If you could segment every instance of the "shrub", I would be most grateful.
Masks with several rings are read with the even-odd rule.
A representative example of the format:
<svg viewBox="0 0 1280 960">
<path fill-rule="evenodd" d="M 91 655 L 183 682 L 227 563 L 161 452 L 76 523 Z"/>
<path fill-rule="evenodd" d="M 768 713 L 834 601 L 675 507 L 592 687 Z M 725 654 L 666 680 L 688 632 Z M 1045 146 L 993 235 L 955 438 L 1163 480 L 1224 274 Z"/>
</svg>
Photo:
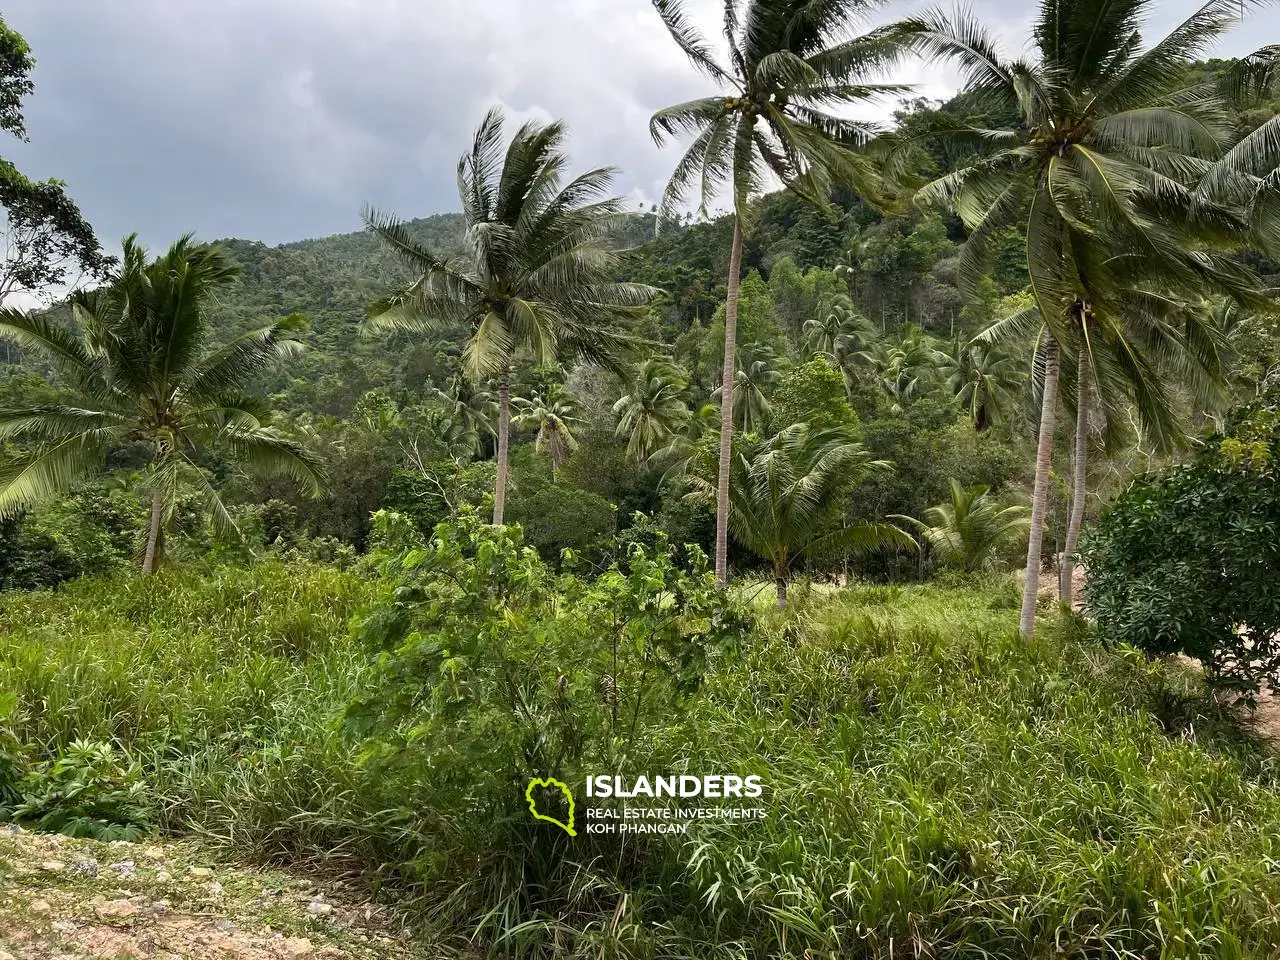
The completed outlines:
<svg viewBox="0 0 1280 960">
<path fill-rule="evenodd" d="M 385 557 L 383 569 L 402 583 L 390 603 L 374 611 L 361 627 L 363 639 L 387 649 L 378 680 L 347 711 L 348 724 L 361 738 L 363 761 L 375 778 L 403 785 L 398 822 L 421 823 L 409 872 L 435 892 L 434 914 L 444 922 L 486 917 L 479 926 L 504 937 L 514 923 L 567 903 L 580 865 L 599 855 L 614 871 L 630 869 L 615 844 L 582 834 L 566 849 L 564 834 L 542 830 L 516 802 L 533 776 L 580 783 L 589 772 L 648 767 L 654 736 L 701 683 L 713 658 L 748 631 L 744 611 L 719 592 L 702 554 L 696 551 L 692 572 L 677 568 L 664 541 L 652 550 L 633 543 L 624 559 L 593 580 L 571 572 L 557 577 L 522 539 L 519 527 L 495 528 L 466 512 L 455 523 L 441 524 L 426 546 Z"/>
<path fill-rule="evenodd" d="M 521 489 L 512 499 L 510 520 L 523 526 L 523 538 L 549 563 L 558 564 L 562 550 L 571 549 L 599 562 L 610 549 L 616 528 L 616 509 L 610 502 L 597 494 L 560 484 L 549 484 L 530 491 Z"/>
<path fill-rule="evenodd" d="M 1237 411 L 1225 433 L 1213 438 L 1190 464 L 1142 478 L 1115 501 L 1083 542 L 1081 554 L 1088 573 L 1084 598 L 1103 635 L 1131 642 L 1151 654 L 1182 653 L 1202 661 L 1210 684 L 1252 698 L 1266 679 L 1276 680 L 1280 664 L 1280 444 L 1280 396 L 1274 395 Z"/>
<path fill-rule="evenodd" d="M 60 758 L 36 764 L 17 786 L 21 798 L 7 813 L 12 820 L 43 831 L 102 840 L 137 840 L 151 829 L 151 813 L 145 801 L 146 787 L 138 764 L 121 757 L 113 746 L 107 743 L 75 740 Z"/>
</svg>

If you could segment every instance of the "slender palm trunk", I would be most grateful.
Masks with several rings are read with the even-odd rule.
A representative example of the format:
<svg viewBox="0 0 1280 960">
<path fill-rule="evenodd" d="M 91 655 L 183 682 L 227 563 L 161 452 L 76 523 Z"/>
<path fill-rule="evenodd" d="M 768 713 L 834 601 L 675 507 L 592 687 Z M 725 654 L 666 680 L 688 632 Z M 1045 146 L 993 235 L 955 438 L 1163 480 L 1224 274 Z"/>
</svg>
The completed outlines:
<svg viewBox="0 0 1280 960">
<path fill-rule="evenodd" d="M 788 603 L 788 582 L 785 576 L 780 576 L 775 579 L 776 593 L 776 605 L 778 610 L 786 610 Z"/>
<path fill-rule="evenodd" d="M 728 581 L 727 560 L 729 507 L 729 481 L 733 427 L 733 392 L 736 362 L 736 329 L 743 239 L 740 218 L 735 214 L 727 291 L 721 397 L 721 429 L 718 476 L 716 520 L 715 570 L 717 583 L 723 587 Z"/>
<path fill-rule="evenodd" d="M 1078 362 L 1077 411 L 1073 467 L 1072 499 L 1064 550 L 1060 570 L 1060 602 L 1070 604 L 1072 600 L 1074 557 L 1082 525 L 1085 506 L 1087 459 L 1088 420 L 1091 400 L 1088 382 L 1090 368 L 1086 352 L 1082 346 Z"/>
<path fill-rule="evenodd" d="M 158 484 L 152 492 L 152 498 L 148 534 L 142 566 L 142 574 L 149 575 L 154 573 L 162 553 L 163 547 L 163 541 L 164 492 Z"/>
<path fill-rule="evenodd" d="M 1047 341 L 1044 352 L 1046 369 L 1038 441 L 1025 584 L 1020 620 L 1020 631 L 1024 638 L 1030 639 L 1034 631 L 1047 500 L 1058 394 L 1060 357 L 1058 344 L 1050 337 Z"/>
<path fill-rule="evenodd" d="M 494 498 L 493 524 L 498 527 L 504 523 L 505 496 L 508 477 L 509 461 L 510 403 L 510 369 L 509 362 L 504 362 L 499 375 L 499 405 L 497 449 L 497 474 Z"/>
</svg>

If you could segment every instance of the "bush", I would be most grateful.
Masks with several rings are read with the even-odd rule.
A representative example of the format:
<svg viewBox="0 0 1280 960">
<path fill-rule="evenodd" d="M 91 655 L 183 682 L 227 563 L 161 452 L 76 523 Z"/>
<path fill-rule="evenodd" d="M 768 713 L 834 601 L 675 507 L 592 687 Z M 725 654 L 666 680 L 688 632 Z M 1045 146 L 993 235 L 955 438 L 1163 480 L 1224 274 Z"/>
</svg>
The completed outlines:
<svg viewBox="0 0 1280 960">
<path fill-rule="evenodd" d="M 589 772 L 649 768 L 656 734 L 702 682 L 712 661 L 748 631 L 744 610 L 725 601 L 699 552 L 691 572 L 676 567 L 664 541 L 652 551 L 633 543 L 626 557 L 596 579 L 554 574 L 533 550 L 523 545 L 519 527 L 495 528 L 466 512 L 455 523 L 441 524 L 426 546 L 384 557 L 384 570 L 401 583 L 390 603 L 374 611 L 360 629 L 365 641 L 387 649 L 379 676 L 346 713 L 372 779 L 402 785 L 401 808 L 391 815 L 399 823 L 419 822 L 411 862 L 400 866 L 433 892 L 433 913 L 442 924 L 477 922 L 489 934 L 505 938 L 521 920 L 567 907 L 581 863 L 598 856 L 615 871 L 630 871 L 616 844 L 583 833 L 567 848 L 565 834 L 543 830 L 513 801 L 533 776 L 580 784 Z"/>
<path fill-rule="evenodd" d="M 1132 643 L 1151 654 L 1182 653 L 1200 660 L 1212 685 L 1252 698 L 1265 680 L 1277 681 L 1280 668 L 1280 463 L 1280 397 L 1275 395 L 1239 410 L 1225 434 L 1214 437 L 1190 464 L 1141 478 L 1114 503 L 1085 538 L 1080 552 L 1087 571 L 1085 600 L 1103 635 Z"/>
<path fill-rule="evenodd" d="M 76 740 L 70 744 L 65 754 L 57 759 L 37 764 L 17 786 L 21 799 L 8 811 L 0 811 L 15 822 L 43 831 L 107 841 L 140 839 L 151 830 L 151 814 L 145 800 L 146 787 L 138 764 L 121 758 L 113 746 L 107 743 Z"/>
<path fill-rule="evenodd" d="M 616 528 L 616 510 L 613 504 L 599 495 L 562 484 L 548 484 L 531 490 L 521 489 L 513 496 L 508 521 L 522 525 L 524 539 L 535 548 L 546 562 L 558 565 L 562 551 L 572 549 L 598 563 L 603 561 L 611 547 Z"/>
</svg>

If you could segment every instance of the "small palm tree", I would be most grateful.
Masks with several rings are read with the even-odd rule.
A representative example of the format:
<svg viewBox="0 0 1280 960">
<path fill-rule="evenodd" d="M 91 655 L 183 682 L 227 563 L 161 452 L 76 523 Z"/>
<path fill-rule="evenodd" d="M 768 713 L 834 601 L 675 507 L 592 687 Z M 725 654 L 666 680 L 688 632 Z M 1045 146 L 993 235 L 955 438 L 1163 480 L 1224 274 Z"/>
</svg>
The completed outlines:
<svg viewBox="0 0 1280 960">
<path fill-rule="evenodd" d="M 954 478 L 950 480 L 952 501 L 927 509 L 924 520 L 898 515 L 893 517 L 911 524 L 918 528 L 931 549 L 945 565 L 973 574 L 984 567 L 998 548 L 1012 539 L 1025 534 L 1029 526 L 1029 509 L 1018 505 L 1001 508 L 990 496 L 988 487 L 980 484 L 966 489 Z"/>
<path fill-rule="evenodd" d="M 535 452 L 549 456 L 551 464 L 553 481 L 558 470 L 579 445 L 572 432 L 572 427 L 583 422 L 576 414 L 576 405 L 568 395 L 562 392 L 548 398 L 536 393 L 529 399 L 516 398 L 513 403 L 518 412 L 512 423 L 518 428 L 530 428 L 536 431 Z"/>
<path fill-rule="evenodd" d="M 460 159 L 458 171 L 467 253 L 460 259 L 445 261 L 426 248 L 397 219 L 372 211 L 365 212 L 365 223 L 413 271 L 414 283 L 374 304 L 365 328 L 368 333 L 435 333 L 456 323 L 471 331 L 463 356 L 466 374 L 475 382 L 498 379 L 497 460 L 493 523 L 502 524 L 508 475 L 511 361 L 519 352 L 530 354 L 539 365 L 577 358 L 619 370 L 633 340 L 619 331 L 616 320 L 645 305 L 656 291 L 643 285 L 616 282 L 621 257 L 611 237 L 624 213 L 621 199 L 607 197 L 615 171 L 605 168 L 588 171 L 565 184 L 564 127 L 559 123 L 522 125 L 504 151 L 502 111 L 491 110 L 476 133 L 471 151 Z"/>
<path fill-rule="evenodd" d="M 707 438 L 718 435 L 720 424 L 719 406 L 708 403 L 691 412 L 690 416 L 677 429 L 668 444 L 653 455 L 652 462 L 666 467 L 662 482 L 677 481 L 683 479 L 700 469 L 706 449 Z M 715 464 L 709 464 L 708 475 Z"/>
<path fill-rule="evenodd" d="M 767 422 L 771 407 L 768 398 L 782 378 L 782 361 L 769 346 L 757 346 L 740 352 L 740 365 L 735 374 L 732 407 L 735 425 L 745 432 L 760 432 Z M 722 389 L 718 387 L 712 394 L 713 399 L 721 399 Z"/>
<path fill-rule="evenodd" d="M 297 334 L 306 324 L 297 314 L 249 332 L 219 346 L 210 343 L 206 311 L 217 292 L 235 280 L 239 267 L 221 247 L 196 244 L 187 234 L 152 262 L 132 235 L 124 240 L 121 264 L 102 287 L 72 295 L 71 304 L 80 330 L 73 332 L 42 316 L 0 312 L 0 334 L 46 360 L 74 397 L 66 404 L 0 411 L 0 438 L 31 439 L 35 446 L 6 467 L 0 477 L 0 517 L 8 517 L 38 501 L 59 494 L 104 463 L 108 450 L 128 441 L 142 441 L 152 453 L 146 480 L 152 500 L 142 570 L 152 574 L 164 557 L 164 530 L 174 511 L 176 492 L 184 481 L 198 489 L 217 528 L 234 533 L 235 525 L 221 498 L 194 459 L 200 449 L 217 449 L 251 470 L 289 475 L 310 494 L 318 494 L 323 479 L 319 463 L 303 448 L 269 426 L 270 412 L 262 401 L 243 392 L 260 375 L 303 350 Z"/>
<path fill-rule="evenodd" d="M 1188 69 L 1210 43 L 1238 24 L 1242 6 L 1231 0 L 1210 0 L 1157 44 L 1144 47 L 1140 35 L 1153 0 L 1041 0 L 1033 28 L 1034 59 L 1005 60 L 987 30 L 969 12 L 928 11 L 899 25 L 923 54 L 959 63 L 971 94 L 1021 116 L 1019 130 L 981 130 L 949 120 L 939 135 L 967 140 L 978 148 L 977 160 L 924 186 L 916 200 L 953 208 L 971 232 L 960 254 L 958 276 L 963 289 L 976 296 L 998 237 L 1015 224 L 1023 227 L 1034 306 L 1000 323 L 997 331 L 1018 336 L 1043 328 L 1035 356 L 1041 372 L 1041 412 L 1021 627 L 1027 637 L 1034 629 L 1042 544 L 1063 353 L 1076 361 L 1078 436 L 1094 402 L 1115 407 L 1123 395 L 1131 400 L 1150 435 L 1172 439 L 1178 434 L 1165 384 L 1171 370 L 1190 375 L 1212 374 L 1216 347 L 1206 328 L 1183 308 L 1190 298 L 1219 292 L 1258 303 L 1260 285 L 1232 254 L 1243 245 L 1267 242 L 1268 217 L 1252 221 L 1197 188 L 1232 136 L 1228 111 L 1216 83 L 1186 83 Z M 1083 483 L 1084 449 L 1078 446 L 1076 472 Z M 1083 509 L 1083 497 L 1075 498 L 1072 524 Z M 912 153 L 905 138 L 901 157 Z"/>
<path fill-rule="evenodd" d="M 795 563 L 810 554 L 837 549 L 856 554 L 880 549 L 914 547 L 914 540 L 893 525 L 862 523 L 839 526 L 839 501 L 853 486 L 870 475 L 891 470 L 889 463 L 871 460 L 864 448 L 843 428 L 812 431 L 807 423 L 796 423 L 766 441 L 743 437 L 734 446 L 731 527 L 734 536 L 744 547 L 770 563 L 779 609 L 786 608 L 788 587 Z M 690 498 L 710 503 L 714 490 L 708 481 L 692 475 Z"/>
<path fill-rule="evenodd" d="M 875 128 L 842 115 L 840 108 L 906 89 L 873 80 L 905 50 L 905 37 L 897 30 L 883 30 L 856 37 L 851 30 L 859 17 L 875 5 L 867 0 L 816 3 L 811 0 L 725 0 L 724 33 L 728 48 L 727 63 L 718 63 L 706 41 L 693 28 L 680 0 L 651 0 L 671 36 L 693 65 L 719 88 L 716 94 L 658 111 L 651 120 L 651 132 L 659 145 L 668 137 L 688 135 L 694 139 L 673 173 L 663 199 L 660 218 L 670 219 L 691 189 L 701 193 L 700 213 L 725 181 L 732 192 L 734 227 L 728 274 L 722 383 L 733 382 L 736 351 L 736 325 L 743 242 L 752 214 L 750 201 L 766 187 L 770 175 L 808 201 L 825 208 L 834 181 L 840 181 L 873 198 L 881 194 L 874 164 L 853 150 L 869 141 Z M 715 562 L 717 581 L 727 583 L 727 542 L 729 526 L 729 476 L 733 423 L 732 398 L 722 398 Z"/>
<path fill-rule="evenodd" d="M 684 397 L 689 386 L 687 374 L 668 359 L 653 356 L 639 365 L 627 390 L 614 404 L 613 412 L 617 420 L 616 436 L 627 439 L 627 454 L 639 464 L 646 464 L 654 454 L 672 441 L 680 427 L 690 418 L 690 411 Z"/>
<path fill-rule="evenodd" d="M 939 371 L 959 406 L 965 411 L 976 430 L 981 432 L 1004 419 L 1024 384 L 1021 366 L 1013 356 L 995 345 L 969 342 L 958 337 L 949 348 L 938 352 Z"/>
<path fill-rule="evenodd" d="M 853 357 L 851 363 L 863 365 L 870 370 L 872 380 L 893 402 L 892 410 L 899 413 L 931 387 L 939 365 L 939 353 L 932 339 L 917 328 L 910 327 L 899 344 L 877 341 Z"/>
<path fill-rule="evenodd" d="M 876 330 L 870 321 L 859 313 L 848 296 L 840 295 L 803 324 L 808 357 L 822 356 L 830 359 L 839 367 L 843 367 L 848 357 L 867 348 L 876 336 Z"/>
<path fill-rule="evenodd" d="M 458 439 L 466 438 L 473 456 L 482 453 L 485 439 L 495 437 L 498 408 L 490 391 L 476 385 L 460 374 L 455 374 L 444 388 L 434 390 L 436 399 L 442 402 Z"/>
</svg>

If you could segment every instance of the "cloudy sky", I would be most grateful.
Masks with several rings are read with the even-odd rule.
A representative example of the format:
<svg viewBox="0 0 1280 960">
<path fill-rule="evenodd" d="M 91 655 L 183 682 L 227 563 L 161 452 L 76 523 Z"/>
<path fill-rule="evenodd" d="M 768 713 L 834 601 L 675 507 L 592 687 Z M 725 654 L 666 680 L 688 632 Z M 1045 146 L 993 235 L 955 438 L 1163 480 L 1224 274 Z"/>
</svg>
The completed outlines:
<svg viewBox="0 0 1280 960">
<path fill-rule="evenodd" d="M 188 229 L 207 239 L 236 236 L 276 243 L 359 228 L 358 211 L 367 202 L 407 217 L 455 210 L 455 161 L 487 106 L 501 102 L 514 116 L 565 117 L 571 129 L 571 150 L 580 166 L 610 164 L 622 167 L 618 188 L 638 201 L 656 199 L 674 156 L 651 145 L 646 122 L 653 109 L 706 93 L 706 87 L 669 40 L 647 0 L 3 0 L 3 15 L 32 44 L 38 63 L 27 113 L 30 142 L 0 147 L 30 175 L 62 177 L 108 246 L 135 229 L 149 245 L 161 245 Z M 1029 16 L 1027 0 L 974 0 L 972 6 L 1006 38 L 1006 52 L 1018 52 Z M 1221 52 L 1238 54 L 1280 34 L 1280 11 L 1257 15 Z M 955 77 L 945 70 L 910 65 L 895 79 L 919 84 L 920 94 L 943 98 L 955 88 Z M 1197 6 L 1194 0 L 1158 1 L 1158 26 L 1169 26 Z M 716 37 L 721 0 L 688 0 Z M 917 5 L 897 1 L 888 16 Z"/>
</svg>

